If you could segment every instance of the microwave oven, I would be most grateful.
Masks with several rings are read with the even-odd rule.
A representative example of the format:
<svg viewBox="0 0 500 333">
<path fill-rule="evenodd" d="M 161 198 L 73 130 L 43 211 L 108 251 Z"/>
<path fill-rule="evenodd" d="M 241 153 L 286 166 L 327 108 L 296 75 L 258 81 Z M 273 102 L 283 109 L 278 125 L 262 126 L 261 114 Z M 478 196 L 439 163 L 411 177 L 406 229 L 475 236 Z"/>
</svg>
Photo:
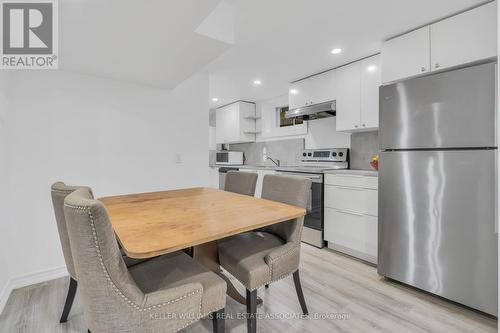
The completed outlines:
<svg viewBox="0 0 500 333">
<path fill-rule="evenodd" d="M 243 152 L 233 151 L 217 151 L 216 154 L 216 164 L 219 165 L 243 165 L 244 161 L 244 157 Z"/>
</svg>

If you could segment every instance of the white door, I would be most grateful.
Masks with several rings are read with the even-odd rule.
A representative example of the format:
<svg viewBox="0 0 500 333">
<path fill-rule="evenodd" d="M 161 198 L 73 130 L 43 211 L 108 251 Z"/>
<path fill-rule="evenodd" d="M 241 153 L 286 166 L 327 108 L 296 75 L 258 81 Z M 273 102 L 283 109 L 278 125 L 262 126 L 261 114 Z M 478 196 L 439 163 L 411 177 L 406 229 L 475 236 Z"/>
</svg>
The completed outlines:
<svg viewBox="0 0 500 333">
<path fill-rule="evenodd" d="M 379 88 L 381 84 L 381 67 L 380 54 L 366 59 L 361 62 L 361 129 L 377 129 L 379 125 Z"/>
<path fill-rule="evenodd" d="M 289 108 L 294 109 L 306 106 L 311 104 L 311 99 L 310 97 L 313 93 L 315 88 L 314 83 L 312 78 L 308 78 L 291 84 L 289 86 Z"/>
<path fill-rule="evenodd" d="M 485 59 L 497 56 L 496 2 L 492 2 L 482 6 L 436 23 L 431 25 L 431 62 L 432 70 L 437 70 Z"/>
<path fill-rule="evenodd" d="M 235 142 L 239 141 L 240 133 L 240 120 L 238 104 L 236 103 L 216 110 L 216 142 L 221 144 Z"/>
<path fill-rule="evenodd" d="M 335 100 L 335 71 L 331 70 L 324 73 L 316 75 L 289 85 L 289 108 L 291 109 L 325 102 Z"/>
<path fill-rule="evenodd" d="M 430 72 L 430 29 L 428 25 L 422 28 L 385 42 L 382 47 L 382 82 L 387 83 L 415 75 Z"/>
<path fill-rule="evenodd" d="M 360 99 L 361 95 L 360 62 L 352 63 L 336 70 L 336 89 L 337 93 L 336 104 L 336 131 L 347 131 L 360 129 L 360 113 L 361 103 Z"/>
<path fill-rule="evenodd" d="M 334 100 L 336 99 L 335 88 L 336 79 L 335 70 L 331 70 L 324 73 L 311 77 L 313 90 L 311 94 L 309 99 L 312 104 L 317 104 Z"/>
</svg>

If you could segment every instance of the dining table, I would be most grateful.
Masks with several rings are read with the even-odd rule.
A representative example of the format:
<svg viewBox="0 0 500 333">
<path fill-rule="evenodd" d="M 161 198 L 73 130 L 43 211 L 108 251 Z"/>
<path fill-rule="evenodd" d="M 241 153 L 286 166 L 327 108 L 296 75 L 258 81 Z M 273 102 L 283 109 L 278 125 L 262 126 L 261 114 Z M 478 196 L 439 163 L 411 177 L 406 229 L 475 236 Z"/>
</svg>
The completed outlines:
<svg viewBox="0 0 500 333">
<path fill-rule="evenodd" d="M 105 205 L 118 240 L 127 256 L 136 259 L 151 258 L 185 249 L 192 249 L 192 257 L 207 268 L 222 277 L 227 282 L 227 294 L 241 304 L 246 304 L 246 298 L 239 293 L 231 281 L 222 271 L 219 260 L 217 244 L 217 240 L 304 216 L 306 212 L 303 208 L 278 202 L 206 187 L 200 187 L 144 193 L 139 193 L 105 197 L 98 199 Z"/>
</svg>

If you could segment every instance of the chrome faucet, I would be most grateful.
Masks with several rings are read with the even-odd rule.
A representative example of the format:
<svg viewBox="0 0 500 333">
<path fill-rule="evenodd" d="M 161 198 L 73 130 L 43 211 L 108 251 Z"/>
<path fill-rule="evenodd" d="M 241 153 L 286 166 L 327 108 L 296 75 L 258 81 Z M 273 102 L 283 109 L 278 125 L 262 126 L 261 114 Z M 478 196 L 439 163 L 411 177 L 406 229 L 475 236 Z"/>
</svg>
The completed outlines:
<svg viewBox="0 0 500 333">
<path fill-rule="evenodd" d="M 274 160 L 274 159 L 268 156 L 266 156 L 266 160 L 270 160 L 278 167 L 280 167 L 280 160 L 278 159 Z"/>
</svg>

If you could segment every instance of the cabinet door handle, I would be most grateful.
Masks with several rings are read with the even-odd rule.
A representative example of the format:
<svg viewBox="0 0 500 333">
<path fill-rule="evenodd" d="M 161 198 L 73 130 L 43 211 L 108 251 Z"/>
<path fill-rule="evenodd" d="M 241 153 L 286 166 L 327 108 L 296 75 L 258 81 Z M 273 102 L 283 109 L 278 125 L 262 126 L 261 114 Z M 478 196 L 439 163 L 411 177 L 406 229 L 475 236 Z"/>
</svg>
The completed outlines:
<svg viewBox="0 0 500 333">
<path fill-rule="evenodd" d="M 358 125 L 353 126 L 356 128 L 358 128 Z"/>
<path fill-rule="evenodd" d="M 421 67 L 421 72 L 425 72 L 426 70 L 426 68 L 425 67 Z"/>
<path fill-rule="evenodd" d="M 363 127 L 366 127 L 366 124 L 362 124 Z"/>
<path fill-rule="evenodd" d="M 364 216 L 364 214 L 352 212 L 351 211 L 335 209 L 338 212 L 344 214 L 357 216 L 362 217 Z"/>
<path fill-rule="evenodd" d="M 440 64 L 438 63 L 436 63 L 435 66 L 435 68 L 440 68 Z"/>
<path fill-rule="evenodd" d="M 341 186 L 333 185 L 333 186 L 338 188 L 341 189 L 349 190 L 360 191 L 364 191 L 364 189 L 363 188 L 349 187 L 345 186 Z"/>
</svg>

